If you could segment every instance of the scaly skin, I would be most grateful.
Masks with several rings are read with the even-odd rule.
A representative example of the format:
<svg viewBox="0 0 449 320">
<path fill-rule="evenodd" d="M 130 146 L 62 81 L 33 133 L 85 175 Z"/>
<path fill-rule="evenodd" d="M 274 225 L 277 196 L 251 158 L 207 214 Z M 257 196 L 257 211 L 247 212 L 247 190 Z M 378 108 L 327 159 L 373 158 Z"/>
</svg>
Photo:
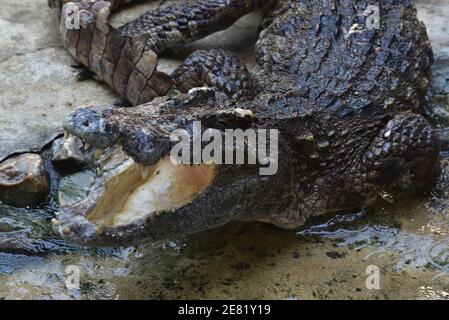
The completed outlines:
<svg viewBox="0 0 449 320">
<path fill-rule="evenodd" d="M 147 14 L 115 31 L 108 25 L 103 54 L 94 59 L 98 41 L 73 41 L 95 37 L 102 14 L 89 9 L 98 27 L 91 37 L 83 36 L 83 28 L 76 37 L 64 29 L 66 45 L 75 57 L 138 107 L 132 108 L 112 108 L 105 111 L 83 108 L 71 114 L 65 122 L 65 129 L 90 144 L 103 149 L 118 145 L 139 164 L 152 165 L 168 154 L 173 145 L 168 134 L 176 128 L 191 129 L 194 120 L 202 121 L 203 128 L 229 128 L 279 129 L 279 171 L 274 176 L 260 176 L 257 165 L 222 165 L 212 185 L 196 196 L 189 204 L 173 210 L 153 213 L 126 225 L 102 228 L 89 221 L 89 214 L 103 193 L 103 185 L 108 173 L 98 177 L 87 199 L 73 206 L 61 208 L 57 229 L 64 237 L 72 241 L 92 245 L 124 244 L 145 239 L 151 241 L 213 228 L 231 220 L 264 221 L 286 228 L 297 228 L 309 217 L 325 213 L 366 208 L 387 195 L 392 197 L 429 192 L 439 172 L 438 156 L 439 143 L 432 127 L 420 114 L 421 101 L 431 77 L 432 52 L 424 25 L 417 20 L 415 8 L 406 0 L 380 0 L 380 30 L 368 30 L 364 13 L 368 3 L 354 0 L 331 0 L 327 1 L 287 0 L 279 1 L 269 12 L 256 46 L 257 65 L 251 74 L 249 84 L 244 66 L 226 52 L 196 53 L 169 77 L 156 71 L 157 54 L 164 48 L 196 39 L 231 25 L 238 17 L 262 5 L 259 1 L 209 1 L 171 7 Z M 136 55 L 127 49 L 139 46 L 138 52 L 151 52 L 145 70 L 139 69 Z M 145 79 L 139 87 L 131 74 L 137 70 Z M 209 86 L 213 89 L 186 91 L 196 86 Z M 163 95 L 174 87 L 170 97 L 152 99 L 158 95 Z M 194 22 L 186 29 L 186 12 Z M 125 57 L 133 63 L 127 68 L 122 67 Z M 251 111 L 251 117 L 241 115 L 241 109 Z M 89 29 L 91 19 L 85 19 L 85 30 Z M 230 61 L 222 69 L 217 61 Z M 113 60 L 110 46 L 117 46 Z"/>
<path fill-rule="evenodd" d="M 52 5 L 58 6 L 62 12 L 59 27 L 66 46 L 72 56 L 134 105 L 138 105 L 149 101 L 158 96 L 164 96 L 174 84 L 173 79 L 157 70 L 158 54 L 168 48 L 201 38 L 207 35 L 225 28 L 242 16 L 262 5 L 266 1 L 260 0 L 233 1 L 223 0 L 204 0 L 189 4 L 174 5 L 157 11 L 144 14 L 137 19 L 116 29 L 108 23 L 111 10 L 131 1 L 116 1 L 112 3 L 105 1 L 86 0 L 74 2 L 51 0 L 57 2 Z M 68 9 L 68 5 L 62 6 L 63 2 L 75 5 L 80 10 L 80 29 L 67 29 L 65 15 Z"/>
</svg>

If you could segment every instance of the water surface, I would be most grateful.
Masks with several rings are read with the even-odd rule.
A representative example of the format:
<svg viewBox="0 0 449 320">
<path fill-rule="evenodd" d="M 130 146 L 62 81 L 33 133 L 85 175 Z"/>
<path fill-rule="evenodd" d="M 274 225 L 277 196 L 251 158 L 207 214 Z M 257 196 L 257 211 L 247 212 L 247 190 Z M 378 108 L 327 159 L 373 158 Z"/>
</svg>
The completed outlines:
<svg viewBox="0 0 449 320">
<path fill-rule="evenodd" d="M 29 210 L 0 207 L 0 298 L 23 299 L 144 299 L 192 298 L 289 299 L 449 299 L 449 204 L 447 200 L 449 189 L 448 170 L 446 166 L 434 193 L 425 199 L 404 200 L 394 204 L 382 203 L 373 213 L 357 212 L 322 218 L 311 222 L 296 233 L 260 223 L 231 223 L 223 227 L 191 236 L 138 247 L 95 249 L 76 247 L 64 242 L 48 229 L 53 212 L 51 208 Z M 380 290 L 368 290 L 365 285 L 366 268 L 371 265 L 378 266 L 380 271 Z M 80 289 L 67 289 L 65 282 L 67 278 L 66 269 L 71 264 L 81 269 Z"/>
</svg>

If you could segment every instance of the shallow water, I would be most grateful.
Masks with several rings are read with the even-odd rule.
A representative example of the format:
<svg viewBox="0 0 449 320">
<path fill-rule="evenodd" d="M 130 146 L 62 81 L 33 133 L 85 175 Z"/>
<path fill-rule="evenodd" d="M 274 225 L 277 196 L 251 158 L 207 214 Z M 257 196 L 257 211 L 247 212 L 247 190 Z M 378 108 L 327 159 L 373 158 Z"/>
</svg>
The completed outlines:
<svg viewBox="0 0 449 320">
<path fill-rule="evenodd" d="M 369 213 L 360 212 L 332 217 L 324 217 L 312 222 L 297 232 L 282 230 L 266 224 L 232 223 L 224 227 L 188 237 L 145 246 L 110 249 L 92 249 L 75 247 L 61 240 L 48 230 L 52 209 L 26 210 L 0 207 L 0 298 L 17 299 L 166 299 L 170 298 L 321 299 L 449 299 L 449 203 L 446 199 L 449 191 L 449 175 L 448 160 L 444 160 L 445 170 L 435 191 L 426 199 L 410 201 L 406 200 L 394 205 L 386 204 Z M 376 265 L 380 271 L 380 290 L 368 290 L 365 284 L 368 276 L 365 272 L 369 265 Z M 66 268 L 73 265 L 81 270 L 80 289 L 67 289 L 65 282 L 67 278 Z"/>
</svg>

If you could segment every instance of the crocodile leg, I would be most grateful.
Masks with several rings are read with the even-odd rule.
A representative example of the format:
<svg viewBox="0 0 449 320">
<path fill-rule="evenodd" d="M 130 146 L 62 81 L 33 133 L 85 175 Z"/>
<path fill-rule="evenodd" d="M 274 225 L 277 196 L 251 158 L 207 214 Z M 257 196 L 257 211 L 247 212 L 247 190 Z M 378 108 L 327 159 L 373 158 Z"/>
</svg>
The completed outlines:
<svg viewBox="0 0 449 320">
<path fill-rule="evenodd" d="M 158 60 L 158 54 L 164 49 L 193 41 L 230 26 L 240 17 L 264 5 L 267 2 L 260 0 L 217 0 L 211 1 L 199 0 L 193 3 L 174 5 L 164 8 L 147 12 L 135 20 L 115 29 L 108 23 L 111 9 L 127 2 L 123 0 L 112 2 L 106 1 L 84 0 L 76 3 L 67 3 L 62 10 L 62 16 L 60 24 L 60 32 L 69 51 L 75 58 L 134 105 L 138 105 L 150 101 L 155 97 L 165 95 L 175 82 L 167 75 L 157 70 Z M 73 5 L 79 13 L 80 29 L 68 28 L 66 22 L 73 13 Z"/>
<path fill-rule="evenodd" d="M 439 152 L 439 146 L 435 132 L 427 120 L 420 115 L 412 113 L 403 113 L 398 115 L 387 123 L 374 140 L 365 155 L 360 168 L 362 178 L 358 181 L 361 182 L 360 188 L 366 187 L 374 184 L 377 189 L 382 188 L 379 192 L 390 192 L 389 188 L 396 191 L 400 190 L 420 194 L 427 192 L 431 181 L 435 180 L 439 173 L 439 165 L 437 160 Z"/>
<path fill-rule="evenodd" d="M 148 43 L 153 50 L 158 53 L 167 48 L 187 43 L 204 37 L 208 35 L 227 28 L 244 15 L 264 6 L 268 2 L 263 0 L 198 0 L 194 2 L 173 5 L 156 10 L 146 12 L 138 18 L 118 28 L 124 35 L 132 37 L 138 37 L 143 34 L 146 35 Z"/>
<path fill-rule="evenodd" d="M 229 52 L 222 50 L 198 50 L 189 56 L 182 65 L 179 66 L 171 75 L 175 82 L 176 88 L 181 92 L 186 93 L 192 88 L 205 86 L 214 87 L 231 97 L 236 96 L 240 96 L 248 92 L 250 88 L 249 77 L 249 73 L 245 65 L 240 61 L 238 57 Z"/>
<path fill-rule="evenodd" d="M 72 56 L 88 69 L 95 73 L 97 77 L 113 88 L 123 97 L 127 98 L 132 104 L 137 105 L 141 100 L 148 101 L 159 95 L 164 95 L 172 85 L 171 79 L 165 74 L 156 72 L 157 56 L 150 50 L 145 51 L 145 39 L 130 38 L 123 35 L 119 30 L 112 27 L 109 23 L 109 19 L 113 5 L 117 8 L 119 4 L 123 4 L 125 2 L 116 2 L 112 4 L 108 1 L 82 1 L 74 3 L 67 2 L 62 9 L 62 16 L 60 20 L 60 31 L 65 45 Z M 70 19 L 78 14 L 79 26 L 72 26 L 67 24 Z"/>
</svg>

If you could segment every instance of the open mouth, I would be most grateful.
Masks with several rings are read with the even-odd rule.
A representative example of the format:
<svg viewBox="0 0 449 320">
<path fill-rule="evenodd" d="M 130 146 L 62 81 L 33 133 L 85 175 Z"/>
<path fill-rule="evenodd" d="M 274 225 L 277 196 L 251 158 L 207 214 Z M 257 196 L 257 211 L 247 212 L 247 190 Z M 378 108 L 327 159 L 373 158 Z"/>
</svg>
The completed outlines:
<svg viewBox="0 0 449 320">
<path fill-rule="evenodd" d="M 200 193 L 211 184 L 216 174 L 216 166 L 207 164 L 195 165 L 174 164 L 167 155 L 154 165 L 145 166 L 129 159 L 118 168 L 119 171 L 104 182 L 103 191 L 94 208 L 86 218 L 100 228 L 107 226 L 117 226 L 126 225 L 134 221 L 158 212 L 170 211 L 186 205 L 194 199 L 196 195 Z"/>
<path fill-rule="evenodd" d="M 108 180 L 104 186 L 104 194 L 99 200 L 94 210 L 88 215 L 87 219 L 97 225 L 102 226 L 114 226 L 125 225 L 156 212 L 167 211 L 181 207 L 187 204 L 199 193 L 212 183 L 215 173 L 215 168 L 211 165 L 174 165 L 169 158 L 165 157 L 156 164 L 151 166 L 144 166 L 134 162 L 124 171 Z"/>
<path fill-rule="evenodd" d="M 101 237 L 108 230 L 117 230 L 149 219 L 162 217 L 162 215 L 167 215 L 194 202 L 195 198 L 212 185 L 219 170 L 217 165 L 207 164 L 192 165 L 178 164 L 172 162 L 169 156 L 165 156 L 153 165 L 144 165 L 136 162 L 122 151 L 121 147 L 115 147 L 105 151 L 98 161 L 97 174 L 95 181 L 88 189 L 87 198 L 72 206 L 63 204 L 61 212 L 71 212 L 71 206 L 77 214 L 62 215 L 62 221 L 56 220 L 56 226 L 59 231 L 65 237 L 79 236 L 81 232 L 77 231 L 76 222 L 81 217 L 82 224 L 90 227 L 97 237 Z"/>
</svg>

